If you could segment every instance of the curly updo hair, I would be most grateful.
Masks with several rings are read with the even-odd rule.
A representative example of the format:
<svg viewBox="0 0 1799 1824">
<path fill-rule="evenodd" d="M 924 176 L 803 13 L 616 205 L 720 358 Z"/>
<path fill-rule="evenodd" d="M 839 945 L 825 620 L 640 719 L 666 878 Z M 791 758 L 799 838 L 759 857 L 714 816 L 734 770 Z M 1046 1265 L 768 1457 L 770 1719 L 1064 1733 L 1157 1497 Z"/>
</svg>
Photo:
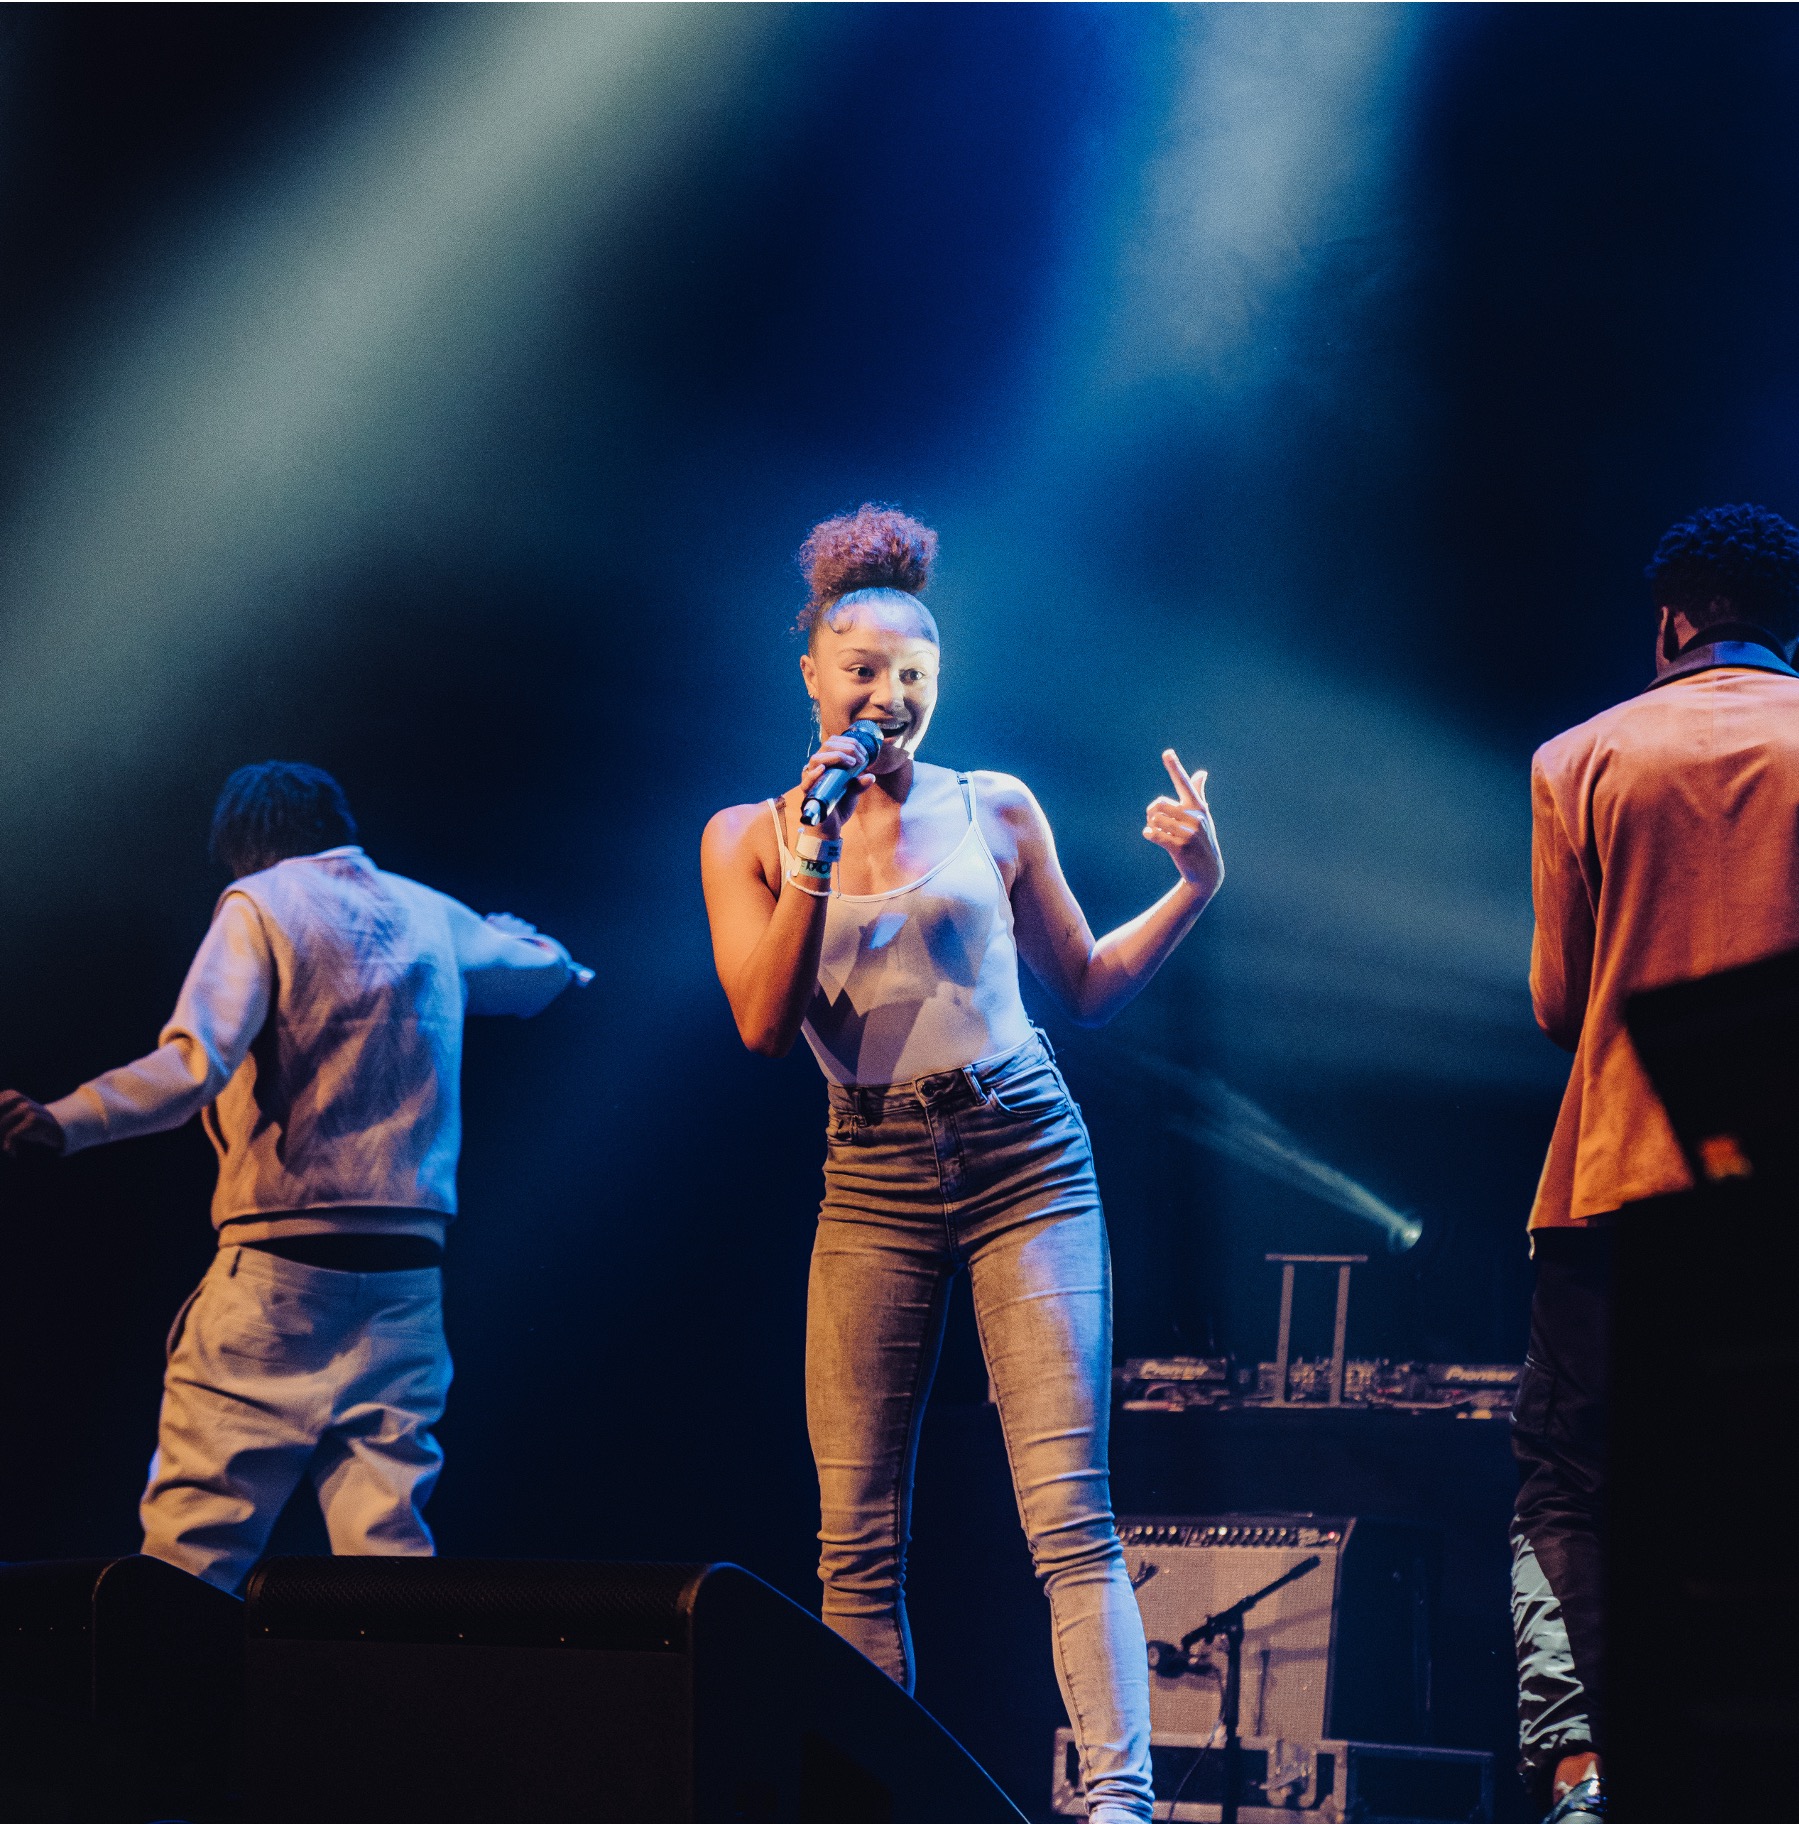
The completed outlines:
<svg viewBox="0 0 1799 1824">
<path fill-rule="evenodd" d="M 822 617 L 842 598 L 861 590 L 891 590 L 918 596 L 927 586 L 939 544 L 936 532 L 893 506 L 865 503 L 853 513 L 828 519 L 814 526 L 799 550 L 798 561 L 809 588 L 808 601 L 796 619 L 797 630 L 810 636 Z"/>
<path fill-rule="evenodd" d="M 1786 642 L 1799 636 L 1799 529 L 1763 505 L 1737 504 L 1703 510 L 1675 524 L 1662 537 L 1645 572 L 1657 605 L 1682 611 L 1696 629 L 1726 621 L 1748 622 Z"/>
</svg>

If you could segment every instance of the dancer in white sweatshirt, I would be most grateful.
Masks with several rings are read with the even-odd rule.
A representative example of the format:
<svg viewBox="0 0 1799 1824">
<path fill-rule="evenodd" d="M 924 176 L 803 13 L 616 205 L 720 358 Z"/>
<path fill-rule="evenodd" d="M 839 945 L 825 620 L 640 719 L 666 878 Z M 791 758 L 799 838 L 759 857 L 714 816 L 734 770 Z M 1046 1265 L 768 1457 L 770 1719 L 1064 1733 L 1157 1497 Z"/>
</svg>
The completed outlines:
<svg viewBox="0 0 1799 1824">
<path fill-rule="evenodd" d="M 232 774 L 214 812 L 212 852 L 232 873 L 156 1050 L 46 1106 L 15 1091 L 0 1091 L 0 1146 L 10 1155 L 35 1145 L 66 1153 L 178 1126 L 200 1112 L 219 1159 L 213 1215 L 220 1251 L 171 1328 L 158 1442 L 141 1508 L 146 1551 L 228 1590 L 238 1589 L 301 1478 L 314 1482 L 334 1552 L 423 1556 L 434 1549 L 422 1512 L 442 1465 L 432 1428 L 442 1416 L 451 1367 L 442 1329 L 440 1265 L 445 1228 L 455 1215 L 464 1012 L 534 1015 L 581 972 L 559 944 L 505 913 L 483 919 L 449 896 L 377 868 L 354 842 L 355 825 L 337 782 L 315 767 L 270 761 Z"/>
</svg>

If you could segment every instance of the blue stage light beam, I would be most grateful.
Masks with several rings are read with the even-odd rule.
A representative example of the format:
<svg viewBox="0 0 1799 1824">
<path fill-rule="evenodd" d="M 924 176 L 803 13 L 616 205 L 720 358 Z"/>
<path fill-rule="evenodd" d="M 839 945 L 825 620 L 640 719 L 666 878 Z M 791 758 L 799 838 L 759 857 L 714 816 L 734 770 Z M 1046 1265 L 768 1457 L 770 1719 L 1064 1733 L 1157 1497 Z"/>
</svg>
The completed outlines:
<svg viewBox="0 0 1799 1824">
<path fill-rule="evenodd" d="M 324 125 L 297 131 L 283 167 L 253 171 L 140 253 L 138 274 L 115 274 L 116 310 L 79 334 L 37 474 L 0 531 L 0 844 L 8 859 L 0 894 L 54 903 L 112 815 L 129 815 L 134 778 L 231 712 L 234 681 L 249 669 L 302 672 L 349 574 L 373 547 L 451 530 L 479 507 L 482 437 L 514 374 L 556 312 L 571 268 L 596 258 L 655 172 L 736 92 L 771 21 L 761 9 L 622 6 L 427 8 L 392 68 L 364 74 Z"/>
<path fill-rule="evenodd" d="M 1211 400 L 1290 370 L 1306 357 L 1280 316 L 1287 299 L 1332 251 L 1380 232 L 1403 182 L 1406 104 L 1429 22 L 1400 6 L 1269 4 L 1120 10 L 1097 19 L 1121 95 L 1066 213 L 1070 228 L 1027 408 L 1019 422 L 1013 462 L 1048 478 L 1065 454 L 1070 421 L 1105 435 L 1109 419 L 1189 406 L 1195 397 L 1170 382 L 1202 381 Z"/>
<path fill-rule="evenodd" d="M 1162 787 L 1153 752 L 1172 741 L 1190 764 L 1206 764 L 1227 865 L 1226 885 L 1174 966 L 1192 971 L 1210 1045 L 1231 1075 L 1262 1080 L 1303 1069 L 1374 1080 L 1384 1076 L 1536 1093 L 1560 1086 L 1567 1062 L 1536 1028 L 1526 986 L 1532 927 L 1528 869 L 1529 803 L 1523 761 L 1487 748 L 1411 697 L 1242 629 L 1226 636 L 1168 610 L 1148 651 L 1118 652 L 1105 601 L 1066 601 L 1058 640 L 1091 656 L 1086 685 L 1103 711 L 1060 728 L 1054 766 L 1082 788 L 1044 791 L 1077 882 L 1116 872 L 1135 806 Z M 1048 700 L 1051 663 L 1027 649 L 1017 664 L 1026 700 Z M 1144 886 L 1160 878 L 1150 858 Z"/>
<path fill-rule="evenodd" d="M 1238 1081 L 1293 1071 L 1541 1093 L 1560 1084 L 1566 1065 L 1535 1029 L 1525 983 L 1531 931 L 1525 756 L 1507 753 L 1369 662 L 1389 635 L 1392 596 L 1426 586 L 1419 568 L 1363 573 L 1352 548 L 1357 515 L 1385 515 L 1370 549 L 1393 546 L 1392 514 L 1410 505 L 1363 492 L 1368 475 L 1414 472 L 1404 328 L 1411 104 L 1431 23 L 1427 8 L 1274 6 L 1188 8 L 1160 15 L 1159 56 L 1140 55 L 1116 161 L 1077 199 L 1058 323 L 1045 336 L 1009 459 L 951 514 L 958 562 L 938 592 L 966 693 L 1027 706 L 1005 740 L 1050 809 L 1077 884 L 1122 878 L 1132 807 L 1163 786 L 1153 754 L 1167 742 L 1207 768 L 1229 871 L 1223 894 L 1173 967 L 1190 973 L 1207 1048 Z M 938 719 L 946 739 L 962 735 L 954 701 Z M 1111 28 L 1129 43 L 1144 16 L 1129 13 Z M 1337 456 L 1313 454 L 1321 427 Z"/>
<path fill-rule="evenodd" d="M 1173 1133 L 1351 1216 L 1379 1231 L 1390 1253 L 1406 1253 L 1420 1241 L 1425 1229 L 1420 1220 L 1397 1209 L 1350 1175 L 1327 1162 L 1262 1107 L 1215 1075 L 1185 1068 L 1168 1059 L 1134 1049 L 1122 1052 L 1136 1067 L 1181 1090 L 1193 1105 L 1191 1114 L 1170 1116 L 1166 1124 Z"/>
</svg>

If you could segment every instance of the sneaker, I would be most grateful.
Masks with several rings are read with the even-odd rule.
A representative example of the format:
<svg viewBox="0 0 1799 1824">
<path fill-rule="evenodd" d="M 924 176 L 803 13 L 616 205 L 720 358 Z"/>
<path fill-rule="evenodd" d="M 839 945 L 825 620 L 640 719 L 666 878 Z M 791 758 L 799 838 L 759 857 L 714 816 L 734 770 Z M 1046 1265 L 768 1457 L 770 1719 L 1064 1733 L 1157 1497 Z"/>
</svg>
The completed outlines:
<svg viewBox="0 0 1799 1824">
<path fill-rule="evenodd" d="M 1606 1817 L 1606 1800 L 1601 1777 L 1593 1776 L 1577 1784 L 1556 1804 L 1543 1820 L 1543 1824 L 1595 1824 Z"/>
</svg>

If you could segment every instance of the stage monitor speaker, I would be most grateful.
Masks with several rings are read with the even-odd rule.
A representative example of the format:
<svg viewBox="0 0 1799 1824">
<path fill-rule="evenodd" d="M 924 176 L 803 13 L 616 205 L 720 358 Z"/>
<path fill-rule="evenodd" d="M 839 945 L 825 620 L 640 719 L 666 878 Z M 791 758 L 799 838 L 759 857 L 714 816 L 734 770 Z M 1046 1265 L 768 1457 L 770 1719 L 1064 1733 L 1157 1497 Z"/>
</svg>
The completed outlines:
<svg viewBox="0 0 1799 1824">
<path fill-rule="evenodd" d="M 1226 1608 L 1312 1556 L 1322 1560 L 1317 1569 L 1277 1592 L 1246 1615 L 1242 1662 L 1241 1730 L 1244 1736 L 1314 1743 L 1329 1738 L 1411 1744 L 1429 1740 L 1432 1607 L 1439 1566 L 1439 1545 L 1429 1529 L 1361 1519 L 1300 1514 L 1230 1514 L 1206 1516 L 1129 1516 L 1118 1521 L 1127 1563 L 1149 1640 L 1175 1644 L 1207 1617 Z M 1151 1727 L 1157 1737 L 1195 1745 L 1210 1738 L 1219 1721 L 1224 1650 L 1220 1642 L 1193 1669 L 1151 1680 Z"/>
<path fill-rule="evenodd" d="M 175 1817 L 198 1824 L 234 1818 L 243 1625 L 243 1606 L 234 1598 L 156 1559 L 136 1556 L 115 1559 L 23 1562 L 0 1565 L 0 1816 L 9 1824 L 142 1824 L 145 1819 Z"/>
<path fill-rule="evenodd" d="M 956 1741 L 902 1690 L 808 1613 L 738 1566 L 369 1558 L 276 1558 L 257 1568 L 247 1587 L 246 1747 L 249 1824 L 392 1824 L 395 1819 L 430 1819 L 433 1824 L 1009 1824 L 1022 1816 Z"/>
</svg>

